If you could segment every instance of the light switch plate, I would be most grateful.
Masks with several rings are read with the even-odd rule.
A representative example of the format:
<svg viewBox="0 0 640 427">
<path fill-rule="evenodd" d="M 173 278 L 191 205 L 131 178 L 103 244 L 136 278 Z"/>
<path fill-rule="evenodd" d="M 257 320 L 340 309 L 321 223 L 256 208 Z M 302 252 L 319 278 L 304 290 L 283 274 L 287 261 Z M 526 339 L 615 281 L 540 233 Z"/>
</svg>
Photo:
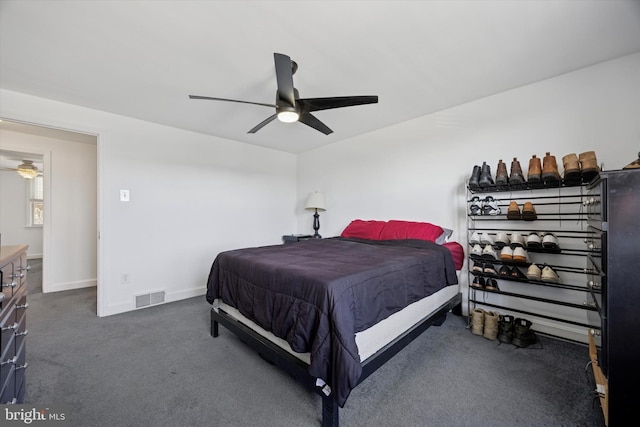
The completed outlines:
<svg viewBox="0 0 640 427">
<path fill-rule="evenodd" d="M 124 202 L 128 202 L 130 201 L 130 197 L 129 190 L 123 190 L 125 189 L 121 190 L 120 191 L 120 201 Z"/>
</svg>

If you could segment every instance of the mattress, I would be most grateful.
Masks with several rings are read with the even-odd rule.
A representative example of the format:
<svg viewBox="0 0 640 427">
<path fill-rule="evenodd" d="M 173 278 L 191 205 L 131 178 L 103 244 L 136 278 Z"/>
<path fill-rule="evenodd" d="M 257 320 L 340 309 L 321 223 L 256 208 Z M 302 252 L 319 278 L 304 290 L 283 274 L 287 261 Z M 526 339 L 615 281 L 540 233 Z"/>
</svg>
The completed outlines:
<svg viewBox="0 0 640 427">
<path fill-rule="evenodd" d="M 369 328 L 355 334 L 355 339 L 361 362 L 365 361 L 428 315 L 440 307 L 455 296 L 459 291 L 459 285 L 450 285 L 427 297 L 413 303 L 401 310 L 382 320 Z M 228 314 L 235 319 L 261 335 L 307 364 L 310 364 L 310 352 L 303 353 L 295 352 L 287 342 L 262 328 L 254 322 L 243 315 L 235 308 L 218 300 L 214 306 Z"/>
</svg>

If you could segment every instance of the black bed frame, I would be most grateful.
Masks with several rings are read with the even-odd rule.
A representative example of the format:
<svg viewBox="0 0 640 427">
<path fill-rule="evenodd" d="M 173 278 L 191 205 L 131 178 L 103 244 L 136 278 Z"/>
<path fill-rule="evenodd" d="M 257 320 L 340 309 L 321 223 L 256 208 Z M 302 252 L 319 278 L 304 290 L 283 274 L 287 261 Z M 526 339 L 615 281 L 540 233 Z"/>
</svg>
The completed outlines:
<svg viewBox="0 0 640 427">
<path fill-rule="evenodd" d="M 319 394 L 322 398 L 322 427 L 339 427 L 339 408 L 332 396 L 327 396 L 320 387 L 316 386 L 316 379 L 307 372 L 307 364 L 253 330 L 232 317 L 221 309 L 212 307 L 211 312 L 211 335 L 216 338 L 219 334 L 218 325 L 221 324 L 235 334 L 269 362 L 281 368 L 309 389 Z M 454 314 L 461 314 L 462 293 L 457 293 L 455 297 L 449 300 L 408 330 L 367 359 L 362 365 L 362 374 L 357 384 L 359 384 L 432 325 L 440 326 L 446 318 L 447 311 L 452 310 Z"/>
</svg>

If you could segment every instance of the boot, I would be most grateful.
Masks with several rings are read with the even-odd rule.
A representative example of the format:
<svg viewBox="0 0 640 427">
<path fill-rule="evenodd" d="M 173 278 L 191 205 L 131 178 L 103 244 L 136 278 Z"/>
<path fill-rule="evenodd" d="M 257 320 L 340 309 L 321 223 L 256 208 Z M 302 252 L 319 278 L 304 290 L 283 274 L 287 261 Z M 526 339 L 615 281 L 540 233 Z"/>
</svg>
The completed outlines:
<svg viewBox="0 0 640 427">
<path fill-rule="evenodd" d="M 501 186 L 507 186 L 508 184 L 508 177 L 507 173 L 506 164 L 501 160 L 499 160 L 496 171 L 496 177 L 495 181 L 496 185 Z"/>
<path fill-rule="evenodd" d="M 532 324 L 529 320 L 521 318 L 516 318 L 514 321 L 514 336 L 512 342 L 515 346 L 525 348 L 537 343 L 538 341 L 537 337 L 534 332 L 531 328 Z"/>
<path fill-rule="evenodd" d="M 485 311 L 480 308 L 475 308 L 471 314 L 471 330 L 472 334 L 479 335 L 483 335 Z"/>
<path fill-rule="evenodd" d="M 560 176 L 558 171 L 557 164 L 555 156 L 550 155 L 550 152 L 546 152 L 546 154 L 543 160 L 542 179 L 546 184 L 557 185 L 560 180 Z"/>
<path fill-rule="evenodd" d="M 584 182 L 590 182 L 594 178 L 599 175 L 600 169 L 598 166 L 596 157 L 594 151 L 590 151 L 579 154 L 579 160 L 581 168 L 582 180 Z"/>
<path fill-rule="evenodd" d="M 541 176 L 541 162 L 539 158 L 534 154 L 529 162 L 528 174 L 527 179 L 530 184 L 542 183 Z"/>
<path fill-rule="evenodd" d="M 490 166 L 485 163 L 487 162 L 483 162 L 483 164 L 481 168 L 481 171 L 479 180 L 479 184 L 481 188 L 488 187 L 494 185 L 494 183 L 493 179 L 491 175 Z"/>
<path fill-rule="evenodd" d="M 471 177 L 469 181 L 469 188 L 472 190 L 476 191 L 480 189 L 479 182 L 479 181 L 481 170 L 480 166 L 476 165 L 473 168 L 473 169 Z"/>
<path fill-rule="evenodd" d="M 517 220 L 522 219 L 522 217 L 520 209 L 516 201 L 511 201 L 507 211 L 507 219 L 512 220 Z"/>
<path fill-rule="evenodd" d="M 635 169 L 640 168 L 640 153 L 638 153 L 638 159 L 635 160 L 624 167 L 622 168 L 625 169 Z"/>
<path fill-rule="evenodd" d="M 566 155 L 562 158 L 564 173 L 564 180 L 571 182 L 579 182 L 581 177 L 580 170 L 580 164 L 577 156 L 574 152 L 570 154 Z"/>
<path fill-rule="evenodd" d="M 523 173 L 519 162 L 516 157 L 514 157 L 511 166 L 511 170 L 510 181 L 511 185 L 521 185 L 525 182 Z"/>
<path fill-rule="evenodd" d="M 496 340 L 498 333 L 498 314 L 491 311 L 486 311 L 484 318 L 484 329 L 483 336 L 490 340 Z"/>
<path fill-rule="evenodd" d="M 514 333 L 514 317 L 509 315 L 500 315 L 498 322 L 498 333 L 497 338 L 500 342 L 504 343 L 511 344 L 513 339 Z"/>
</svg>

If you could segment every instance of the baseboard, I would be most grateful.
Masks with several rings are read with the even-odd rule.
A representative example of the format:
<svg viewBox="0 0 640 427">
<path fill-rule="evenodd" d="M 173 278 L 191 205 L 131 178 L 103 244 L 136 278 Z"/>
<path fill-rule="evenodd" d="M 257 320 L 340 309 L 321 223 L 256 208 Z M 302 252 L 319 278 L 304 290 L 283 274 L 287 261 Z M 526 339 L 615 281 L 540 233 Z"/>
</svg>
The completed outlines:
<svg viewBox="0 0 640 427">
<path fill-rule="evenodd" d="M 126 302 L 122 302 L 104 307 L 104 310 L 101 312 L 100 317 L 104 317 L 123 313 L 131 311 L 145 309 L 149 307 L 153 307 L 194 297 L 202 297 L 204 302 L 204 298 L 206 291 L 206 287 L 202 286 L 198 286 L 198 287 L 172 292 L 165 291 L 165 299 L 164 303 L 156 304 L 152 304 L 144 307 L 136 308 L 136 302 L 135 295 L 131 297 L 131 301 Z M 162 291 L 162 289 L 153 289 L 153 293 Z M 142 292 L 143 295 L 146 292 Z"/>
<path fill-rule="evenodd" d="M 45 286 L 43 286 L 43 293 L 57 292 L 62 291 L 77 289 L 92 287 L 97 286 L 97 279 L 89 279 L 85 280 L 50 284 L 46 286 L 46 292 L 45 290 Z"/>
</svg>

